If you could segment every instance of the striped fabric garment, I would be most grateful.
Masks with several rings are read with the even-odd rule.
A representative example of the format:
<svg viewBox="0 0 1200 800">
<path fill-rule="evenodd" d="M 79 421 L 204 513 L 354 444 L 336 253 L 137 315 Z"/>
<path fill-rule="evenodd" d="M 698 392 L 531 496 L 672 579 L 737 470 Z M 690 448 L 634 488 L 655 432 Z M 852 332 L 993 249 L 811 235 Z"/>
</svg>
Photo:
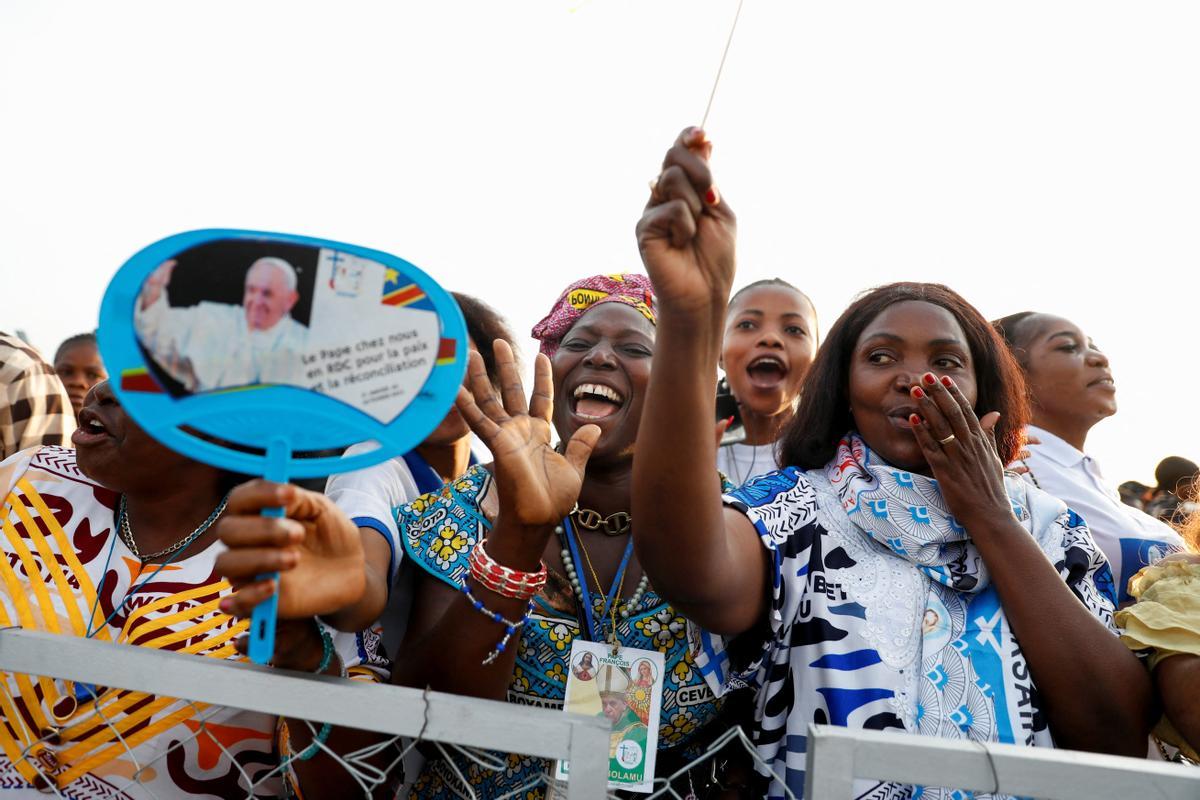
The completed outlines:
<svg viewBox="0 0 1200 800">
<path fill-rule="evenodd" d="M 46 446 L 21 452 L 0 464 L 0 487 L 4 491 L 3 534 L 4 559 L 0 559 L 0 624 L 74 636 L 92 634 L 92 638 L 220 659 L 240 660 L 233 643 L 248 625 L 218 611 L 218 600 L 232 589 L 214 570 L 214 561 L 223 548 L 219 542 L 166 566 L 131 595 L 120 611 L 113 612 L 131 590 L 152 575 L 159 565 L 144 564 L 127 549 L 114 528 L 118 496 L 91 481 L 77 467 L 73 450 Z M 33 784 L 40 778 L 53 780 L 63 795 L 73 798 L 210 798 L 286 796 L 279 777 L 259 781 L 280 764 L 275 749 L 276 719 L 272 716 L 112 688 L 83 686 L 43 677 L 0 672 L 0 798 L 42 797 Z M 382 661 L 374 657 L 373 636 L 343 634 L 334 642 L 352 677 L 374 681 L 386 676 Z M 40 742 L 57 729 L 57 739 Z"/>
</svg>

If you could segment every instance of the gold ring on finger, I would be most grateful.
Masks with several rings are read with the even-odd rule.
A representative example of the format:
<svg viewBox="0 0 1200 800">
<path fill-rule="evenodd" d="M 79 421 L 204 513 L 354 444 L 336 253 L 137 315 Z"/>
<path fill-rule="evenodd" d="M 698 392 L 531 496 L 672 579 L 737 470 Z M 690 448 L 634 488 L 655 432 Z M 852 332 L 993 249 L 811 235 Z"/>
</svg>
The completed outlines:
<svg viewBox="0 0 1200 800">
<path fill-rule="evenodd" d="M 939 440 L 939 445 L 945 446 L 956 440 L 956 436 L 954 434 L 950 434 L 950 435 L 944 438 Z"/>
</svg>

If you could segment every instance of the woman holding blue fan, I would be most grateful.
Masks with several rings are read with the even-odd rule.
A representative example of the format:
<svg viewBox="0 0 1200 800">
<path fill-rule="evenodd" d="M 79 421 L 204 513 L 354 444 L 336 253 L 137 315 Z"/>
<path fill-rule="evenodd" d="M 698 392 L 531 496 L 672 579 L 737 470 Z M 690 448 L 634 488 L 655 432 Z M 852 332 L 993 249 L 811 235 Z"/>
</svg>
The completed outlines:
<svg viewBox="0 0 1200 800">
<path fill-rule="evenodd" d="M 218 542 L 218 535 L 287 544 L 272 551 L 272 567 L 292 568 L 335 608 L 361 590 L 362 555 L 357 532 L 322 495 L 258 481 L 235 487 L 239 477 L 178 454 L 149 437 L 124 411 L 106 380 L 89 391 L 73 438 L 74 449 L 47 446 L 27 449 L 0 463 L 0 486 L 4 499 L 0 571 L 0 624 L 223 660 L 244 660 L 246 621 L 236 618 L 231 584 L 221 574 L 237 574 L 237 556 Z M 345 796 L 351 777 L 313 742 L 307 724 L 282 725 L 271 715 L 49 678 L 0 672 L 6 700 L 0 704 L 0 767 L 7 789 L 52 792 L 65 796 L 255 797 L 284 798 L 289 784 L 302 785 L 308 796 Z M 386 664 L 372 653 L 370 641 L 329 630 L 311 616 L 280 622 L 274 665 L 377 682 L 386 675 Z M 353 749 L 358 733 L 326 730 L 318 735 L 334 753 Z M 290 518 L 267 520 L 257 514 L 268 506 L 285 506 Z M 211 748 L 204 732 L 206 725 L 221 735 L 219 750 Z M 280 603 L 287 618 L 293 597 Z"/>
<path fill-rule="evenodd" d="M 639 246 L 659 299 L 658 364 L 649 384 L 633 480 L 636 550 L 655 586 L 694 623 L 702 668 L 716 693 L 749 682 L 757 687 L 754 739 L 774 778 L 769 797 L 803 793 L 807 728 L 813 722 L 869 729 L 895 729 L 942 737 L 1144 755 L 1152 702 L 1147 675 L 1114 635 L 1112 573 L 1082 520 L 1059 501 L 1003 472 L 1017 452 L 1027 413 L 1020 370 L 988 322 L 958 295 L 935 284 L 896 284 L 864 293 L 834 324 L 802 386 L 800 408 L 781 440 L 781 468 L 725 495 L 707 467 L 716 455 L 706 428 L 714 415 L 713 376 L 721 346 L 722 316 L 734 274 L 736 227 L 733 213 L 715 188 L 708 162 L 712 147 L 700 129 L 687 129 L 670 149 L 638 229 Z M 854 794 L 882 798 L 908 797 L 909 787 L 862 784 Z M 738 637 L 753 650 L 747 659 L 723 650 L 724 637 Z M 952 797 L 950 790 L 924 788 L 923 797 Z"/>
</svg>

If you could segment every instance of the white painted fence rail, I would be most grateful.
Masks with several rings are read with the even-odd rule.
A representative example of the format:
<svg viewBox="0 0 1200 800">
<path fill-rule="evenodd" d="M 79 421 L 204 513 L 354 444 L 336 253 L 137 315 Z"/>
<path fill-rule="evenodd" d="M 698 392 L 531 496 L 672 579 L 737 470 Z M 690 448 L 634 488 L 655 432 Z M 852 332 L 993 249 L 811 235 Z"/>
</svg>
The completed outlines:
<svg viewBox="0 0 1200 800">
<path fill-rule="evenodd" d="M 1200 796 L 1200 768 L 1177 764 L 1072 751 L 965 742 L 906 734 L 857 730 L 821 725 L 809 726 L 805 797 L 809 800 L 851 800 L 854 778 L 864 778 L 1038 798 L 1045 800 L 1197 800 Z"/>
<path fill-rule="evenodd" d="M 555 759 L 570 758 L 572 770 L 567 795 L 572 800 L 587 800 L 604 797 L 608 774 L 609 726 L 605 720 L 594 717 L 388 685 L 365 684 L 327 676 L 307 675 L 259 666 L 11 628 L 0 630 L 0 671 L 23 673 L 151 693 L 183 699 L 400 736 Z"/>
</svg>

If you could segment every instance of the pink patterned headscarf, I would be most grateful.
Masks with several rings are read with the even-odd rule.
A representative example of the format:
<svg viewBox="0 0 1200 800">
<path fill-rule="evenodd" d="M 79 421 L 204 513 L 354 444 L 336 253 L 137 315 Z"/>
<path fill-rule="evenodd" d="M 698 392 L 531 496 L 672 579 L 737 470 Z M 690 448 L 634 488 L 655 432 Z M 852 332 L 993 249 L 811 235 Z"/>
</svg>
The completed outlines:
<svg viewBox="0 0 1200 800">
<path fill-rule="evenodd" d="M 534 326 L 531 335 L 541 342 L 540 351 L 552 358 L 562 339 L 584 313 L 596 305 L 608 302 L 618 302 L 635 308 L 652 324 L 656 324 L 655 303 L 651 281 L 644 275 L 632 273 L 598 275 L 582 279 L 571 284 L 560 296 L 547 316 Z"/>
</svg>

